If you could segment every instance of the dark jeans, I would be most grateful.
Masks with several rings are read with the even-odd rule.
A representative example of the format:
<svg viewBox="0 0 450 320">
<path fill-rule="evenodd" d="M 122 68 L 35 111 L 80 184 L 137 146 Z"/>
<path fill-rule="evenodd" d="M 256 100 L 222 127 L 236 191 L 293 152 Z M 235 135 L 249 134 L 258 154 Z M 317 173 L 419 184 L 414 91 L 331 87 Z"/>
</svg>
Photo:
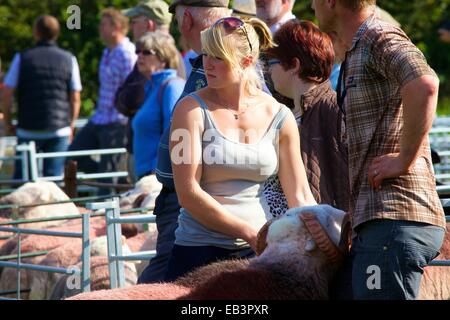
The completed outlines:
<svg viewBox="0 0 450 320">
<path fill-rule="evenodd" d="M 77 134 L 69 148 L 70 151 L 81 150 L 99 149 L 120 148 L 125 147 L 126 143 L 126 124 L 116 123 L 102 125 L 98 125 L 89 121 Z M 124 168 L 126 168 L 125 159 L 126 159 L 124 154 L 116 154 L 112 155 L 102 155 L 100 158 L 100 162 L 95 161 L 90 156 L 74 157 L 69 159 L 78 162 L 78 170 L 87 173 L 101 173 L 119 171 L 119 166 L 122 162 Z M 100 190 L 100 194 L 109 194 L 113 190 L 106 189 Z M 111 183 L 113 179 L 109 178 L 100 180 L 103 182 Z"/>
<path fill-rule="evenodd" d="M 36 151 L 40 153 L 43 152 L 59 152 L 66 151 L 68 147 L 69 143 L 69 137 L 68 136 L 64 137 L 58 137 L 47 139 L 26 139 L 18 137 L 17 145 L 34 141 L 36 145 Z M 63 174 L 64 168 L 64 157 L 58 157 L 56 158 L 50 158 L 44 159 L 43 168 L 43 176 L 59 176 Z M 14 175 L 14 179 L 22 179 L 22 160 L 16 160 L 15 163 Z"/>
<path fill-rule="evenodd" d="M 438 255 L 443 241 L 445 232 L 443 228 L 427 224 L 409 221 L 383 220 L 368 221 L 357 228 L 357 235 L 353 240 L 350 257 L 338 274 L 336 282 L 332 287 L 332 294 L 339 299 L 378 300 L 409 300 L 418 299 L 420 283 L 425 267 Z"/>
<path fill-rule="evenodd" d="M 168 263 L 175 239 L 175 231 L 178 226 L 178 217 L 180 209 L 176 192 L 163 188 L 162 190 L 156 199 L 154 213 L 156 216 L 156 224 L 158 232 L 156 248 L 156 256 L 151 259 L 148 266 L 143 271 L 138 280 L 138 284 L 147 283 L 151 283 L 163 281 L 166 273 Z"/>
<path fill-rule="evenodd" d="M 250 258 L 255 256 L 254 251 L 250 248 L 232 250 L 211 246 L 186 246 L 174 245 L 167 269 L 167 272 L 163 281 L 173 281 L 191 271 L 199 267 L 218 261 L 236 258 Z"/>
</svg>

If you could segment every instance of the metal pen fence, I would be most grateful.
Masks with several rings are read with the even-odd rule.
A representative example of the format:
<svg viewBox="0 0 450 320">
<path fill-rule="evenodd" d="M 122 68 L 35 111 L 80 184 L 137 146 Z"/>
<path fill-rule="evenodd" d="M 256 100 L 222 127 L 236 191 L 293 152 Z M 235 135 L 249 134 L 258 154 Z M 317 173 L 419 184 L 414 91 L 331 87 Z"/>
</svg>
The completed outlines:
<svg viewBox="0 0 450 320">
<path fill-rule="evenodd" d="M 16 290 L 11 290 L 0 292 L 0 300 L 9 299 L 1 296 L 16 293 L 16 299 L 20 299 L 22 292 L 27 292 L 31 289 L 21 289 L 20 285 L 21 273 L 22 269 L 74 275 L 80 277 L 81 288 L 84 293 L 90 290 L 90 254 L 89 223 L 90 213 L 86 213 L 82 215 L 70 215 L 53 217 L 30 219 L 19 219 L 11 221 L 0 222 L 0 231 L 13 233 L 18 235 L 17 254 L 4 256 L 0 257 L 0 267 L 13 268 L 17 269 L 17 281 Z M 21 234 L 30 234 L 60 237 L 82 238 L 82 268 L 79 274 L 74 269 L 35 265 L 36 264 L 25 264 L 21 262 L 21 259 L 41 256 L 46 255 L 49 251 L 28 252 L 22 255 L 21 248 Z M 22 224 L 29 224 L 43 222 L 69 220 L 75 219 L 82 219 L 82 233 L 61 232 L 35 229 L 25 229 L 13 226 L 18 226 Z M 110 196 L 97 196 L 76 198 L 64 201 L 58 201 L 29 205 L 1 205 L 0 209 L 11 209 L 14 213 L 13 215 L 17 216 L 20 209 L 25 208 L 56 204 L 71 203 L 79 203 L 110 198 Z M 11 236 L 0 237 L 0 241 L 11 238 Z M 6 262 L 10 260 L 18 260 L 15 262 Z"/>
<path fill-rule="evenodd" d="M 154 207 L 144 208 L 138 208 L 126 210 L 120 210 L 119 198 L 115 197 L 111 200 L 112 195 L 106 196 L 84 197 L 63 201 L 23 206 L 11 205 L 6 205 L 0 206 L 0 209 L 12 209 L 17 210 L 28 207 L 74 202 L 85 202 L 106 199 L 110 200 L 103 202 L 90 205 L 88 202 L 86 209 L 95 208 L 95 213 L 85 213 L 81 215 L 70 215 L 53 217 L 30 219 L 23 219 L 11 221 L 0 222 L 0 231 L 16 233 L 19 237 L 17 247 L 18 254 L 14 255 L 0 256 L 0 267 L 14 268 L 18 270 L 16 290 L 11 290 L 0 292 L 0 300 L 10 299 L 1 297 L 4 295 L 16 293 L 16 299 L 20 299 L 20 293 L 30 291 L 30 289 L 22 289 L 20 286 L 20 270 L 25 269 L 46 272 L 69 274 L 81 277 L 82 291 L 86 292 L 90 290 L 90 257 L 89 234 L 89 219 L 102 216 L 106 216 L 107 226 L 108 258 L 111 259 L 109 264 L 111 289 L 117 287 L 119 283 L 123 286 L 122 278 L 118 281 L 118 275 L 123 273 L 123 262 L 120 267 L 120 258 L 131 260 L 142 260 L 151 258 L 155 251 L 127 255 L 123 258 L 121 248 L 121 229 L 120 236 L 114 238 L 118 230 L 118 226 L 113 226 L 111 222 L 115 223 L 118 221 L 110 218 L 113 216 L 128 215 L 132 214 L 152 211 Z M 20 236 L 22 234 L 34 234 L 61 237 L 78 237 L 83 239 L 82 264 L 82 269 L 80 273 L 70 268 L 63 268 L 21 263 L 21 259 L 46 255 L 49 251 L 28 252 L 22 255 Z M 35 229 L 23 229 L 15 227 L 4 227 L 5 225 L 14 226 L 27 223 L 27 224 L 43 222 L 66 220 L 74 220 L 77 219 L 83 219 L 81 233 L 52 231 Z M 120 218 L 125 223 L 135 223 L 141 216 L 134 215 Z M 147 223 L 154 222 L 154 219 L 142 219 L 141 223 Z M 13 259 L 17 259 L 17 262 L 6 262 Z M 99 212 L 100 209 L 106 209 L 105 212 Z M 113 233 L 112 227 L 116 229 L 116 233 Z M 113 248 L 119 248 L 115 252 Z M 119 243 L 113 240 L 118 239 Z M 122 269 L 122 273 L 117 272 Z"/>
<path fill-rule="evenodd" d="M 17 270 L 16 299 L 20 301 L 21 295 L 21 269 L 55 273 L 59 273 L 80 276 L 81 289 L 84 293 L 90 291 L 90 250 L 89 225 L 90 213 L 86 213 L 78 217 L 82 219 L 82 233 L 70 232 L 66 232 L 32 229 L 28 229 L 12 227 L 4 227 L 0 226 L 0 231 L 13 233 L 18 236 L 17 249 L 17 255 L 1 260 L 10 260 L 10 258 L 16 259 L 16 262 L 0 261 L 0 267 L 7 268 L 14 268 Z M 21 254 L 21 234 L 45 235 L 50 236 L 61 237 L 80 238 L 82 243 L 82 256 L 81 258 L 82 266 L 80 273 L 76 269 L 45 266 L 34 264 L 22 263 L 20 259 L 25 258 Z M 1 295 L 13 293 L 10 291 L 0 293 Z M 9 299 L 0 296 L 0 300 Z"/>
<path fill-rule="evenodd" d="M 111 201 L 92 203 L 87 204 L 86 208 L 90 210 L 95 211 L 105 209 L 108 256 L 108 264 L 110 280 L 110 285 L 111 289 L 116 288 L 120 288 L 125 286 L 125 282 L 124 261 L 131 261 L 148 260 L 156 255 L 156 250 L 138 252 L 124 255 L 122 251 L 122 244 L 121 239 L 122 237 L 121 224 L 128 223 L 155 223 L 155 216 L 152 214 L 143 214 L 124 217 L 121 217 L 119 198 L 115 197 Z M 141 208 L 141 212 L 146 210 L 150 212 L 154 208 Z"/>
</svg>

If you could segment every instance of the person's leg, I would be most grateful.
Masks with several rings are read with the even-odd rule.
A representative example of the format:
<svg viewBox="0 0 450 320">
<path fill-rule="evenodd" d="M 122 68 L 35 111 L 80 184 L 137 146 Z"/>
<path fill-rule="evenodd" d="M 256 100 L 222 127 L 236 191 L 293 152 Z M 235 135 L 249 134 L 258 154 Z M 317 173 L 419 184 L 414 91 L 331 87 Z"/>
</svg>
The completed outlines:
<svg viewBox="0 0 450 320">
<path fill-rule="evenodd" d="M 124 148 L 126 145 L 126 124 L 117 123 L 112 124 L 97 126 L 97 130 L 99 138 L 99 149 Z M 126 169 L 125 158 L 124 154 L 115 154 L 111 155 L 102 155 L 98 169 L 98 172 L 112 172 L 119 171 L 122 166 L 124 171 Z M 109 194 L 114 190 L 105 188 L 99 190 L 99 194 Z M 107 183 L 112 183 L 113 179 L 109 178 L 107 179 L 103 179 L 100 181 Z"/>
<path fill-rule="evenodd" d="M 23 178 L 22 171 L 22 161 L 20 160 L 15 160 L 14 163 L 14 168 L 13 179 L 15 179 L 19 180 Z M 18 137 L 17 138 L 17 145 L 26 144 L 31 140 Z M 16 156 L 20 155 L 20 153 L 16 153 Z M 29 162 L 27 165 L 29 169 Z"/>
<path fill-rule="evenodd" d="M 329 290 L 330 300 L 353 300 L 352 281 L 352 275 L 353 257 L 350 253 L 350 255 L 346 257 L 343 263 L 336 272 L 333 278 L 330 282 Z"/>
<path fill-rule="evenodd" d="M 171 192 L 164 189 L 160 193 L 156 199 L 154 213 L 156 216 L 156 223 L 158 232 L 156 250 L 156 256 L 150 260 L 149 265 L 147 266 L 139 277 L 138 284 L 147 283 L 151 283 L 163 281 L 167 268 L 167 266 L 174 243 L 175 239 L 175 231 L 178 226 L 178 217 L 180 209 L 176 192 Z"/>
<path fill-rule="evenodd" d="M 396 236 L 395 241 L 403 244 L 404 248 L 400 256 L 402 260 L 399 266 L 399 270 L 397 278 L 401 279 L 406 295 L 406 299 L 411 300 L 418 299 L 421 280 L 424 272 L 424 268 L 435 258 L 439 255 L 439 251 L 442 245 L 445 235 L 445 230 L 439 227 L 421 223 L 411 222 L 399 223 L 399 230 Z"/>
<path fill-rule="evenodd" d="M 137 177 L 135 175 L 135 167 L 134 154 L 132 153 L 128 153 L 127 156 L 127 167 L 129 182 L 134 185 L 137 181 Z"/>
<path fill-rule="evenodd" d="M 352 281 L 354 299 L 396 300 L 417 299 L 420 281 L 423 272 L 423 268 L 436 256 L 444 238 L 444 230 L 438 227 L 414 222 L 387 220 L 374 220 L 361 226 L 352 244 L 352 252 L 354 256 L 352 272 Z"/>
<path fill-rule="evenodd" d="M 254 256 L 254 252 L 249 248 L 232 250 L 211 246 L 198 246 L 194 247 L 175 245 L 173 247 L 167 268 L 167 272 L 164 278 L 164 281 L 169 282 L 174 281 L 178 278 L 199 267 L 218 261 L 226 260 L 234 258 L 250 258 Z"/>
<path fill-rule="evenodd" d="M 99 143 L 97 131 L 98 126 L 94 124 L 90 121 L 75 135 L 74 139 L 67 150 L 71 151 L 99 149 Z M 72 160 L 77 161 L 77 170 L 87 173 L 94 173 L 98 172 L 99 164 L 95 161 L 89 156 L 84 156 L 80 157 L 68 157 L 67 160 Z"/>
<path fill-rule="evenodd" d="M 56 158 L 48 158 L 44 160 L 44 176 L 59 176 L 63 175 L 65 158 L 63 157 Z M 50 139 L 46 139 L 43 148 L 43 152 L 61 152 L 66 151 L 69 145 L 69 136 L 63 137 L 58 137 Z"/>
</svg>

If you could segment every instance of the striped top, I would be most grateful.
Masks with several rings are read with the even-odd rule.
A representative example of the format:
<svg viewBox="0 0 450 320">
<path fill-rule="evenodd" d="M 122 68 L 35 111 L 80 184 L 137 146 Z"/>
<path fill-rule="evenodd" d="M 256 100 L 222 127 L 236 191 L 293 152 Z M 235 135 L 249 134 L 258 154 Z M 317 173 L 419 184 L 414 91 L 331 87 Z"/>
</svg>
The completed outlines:
<svg viewBox="0 0 450 320">
<path fill-rule="evenodd" d="M 96 124 L 108 124 L 118 122 L 125 123 L 128 118 L 121 114 L 114 107 L 116 90 L 123 84 L 128 75 L 132 70 L 136 62 L 137 58 L 134 45 L 127 37 L 117 46 L 111 50 L 107 48 L 104 49 L 99 68 L 99 81 L 100 85 L 99 90 L 98 100 L 95 112 L 91 119 L 92 122 Z"/>
</svg>

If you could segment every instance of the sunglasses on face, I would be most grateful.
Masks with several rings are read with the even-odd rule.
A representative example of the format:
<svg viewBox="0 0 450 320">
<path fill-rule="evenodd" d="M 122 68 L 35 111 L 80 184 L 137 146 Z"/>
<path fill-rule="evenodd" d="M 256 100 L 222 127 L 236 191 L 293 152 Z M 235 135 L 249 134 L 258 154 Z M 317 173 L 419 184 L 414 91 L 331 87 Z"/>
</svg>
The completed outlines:
<svg viewBox="0 0 450 320">
<path fill-rule="evenodd" d="M 222 18 L 216 21 L 214 25 L 215 26 L 221 24 L 225 30 L 226 34 L 230 34 L 234 32 L 237 29 L 242 29 L 244 34 L 245 35 L 249 45 L 250 49 L 251 52 L 252 50 L 252 45 L 248 36 L 247 30 L 246 30 L 244 21 L 236 17 L 225 17 L 227 18 Z"/>
<path fill-rule="evenodd" d="M 138 49 L 135 51 L 136 55 L 138 55 L 142 53 L 145 56 L 156 55 L 156 52 L 152 50 L 142 50 Z"/>
</svg>

